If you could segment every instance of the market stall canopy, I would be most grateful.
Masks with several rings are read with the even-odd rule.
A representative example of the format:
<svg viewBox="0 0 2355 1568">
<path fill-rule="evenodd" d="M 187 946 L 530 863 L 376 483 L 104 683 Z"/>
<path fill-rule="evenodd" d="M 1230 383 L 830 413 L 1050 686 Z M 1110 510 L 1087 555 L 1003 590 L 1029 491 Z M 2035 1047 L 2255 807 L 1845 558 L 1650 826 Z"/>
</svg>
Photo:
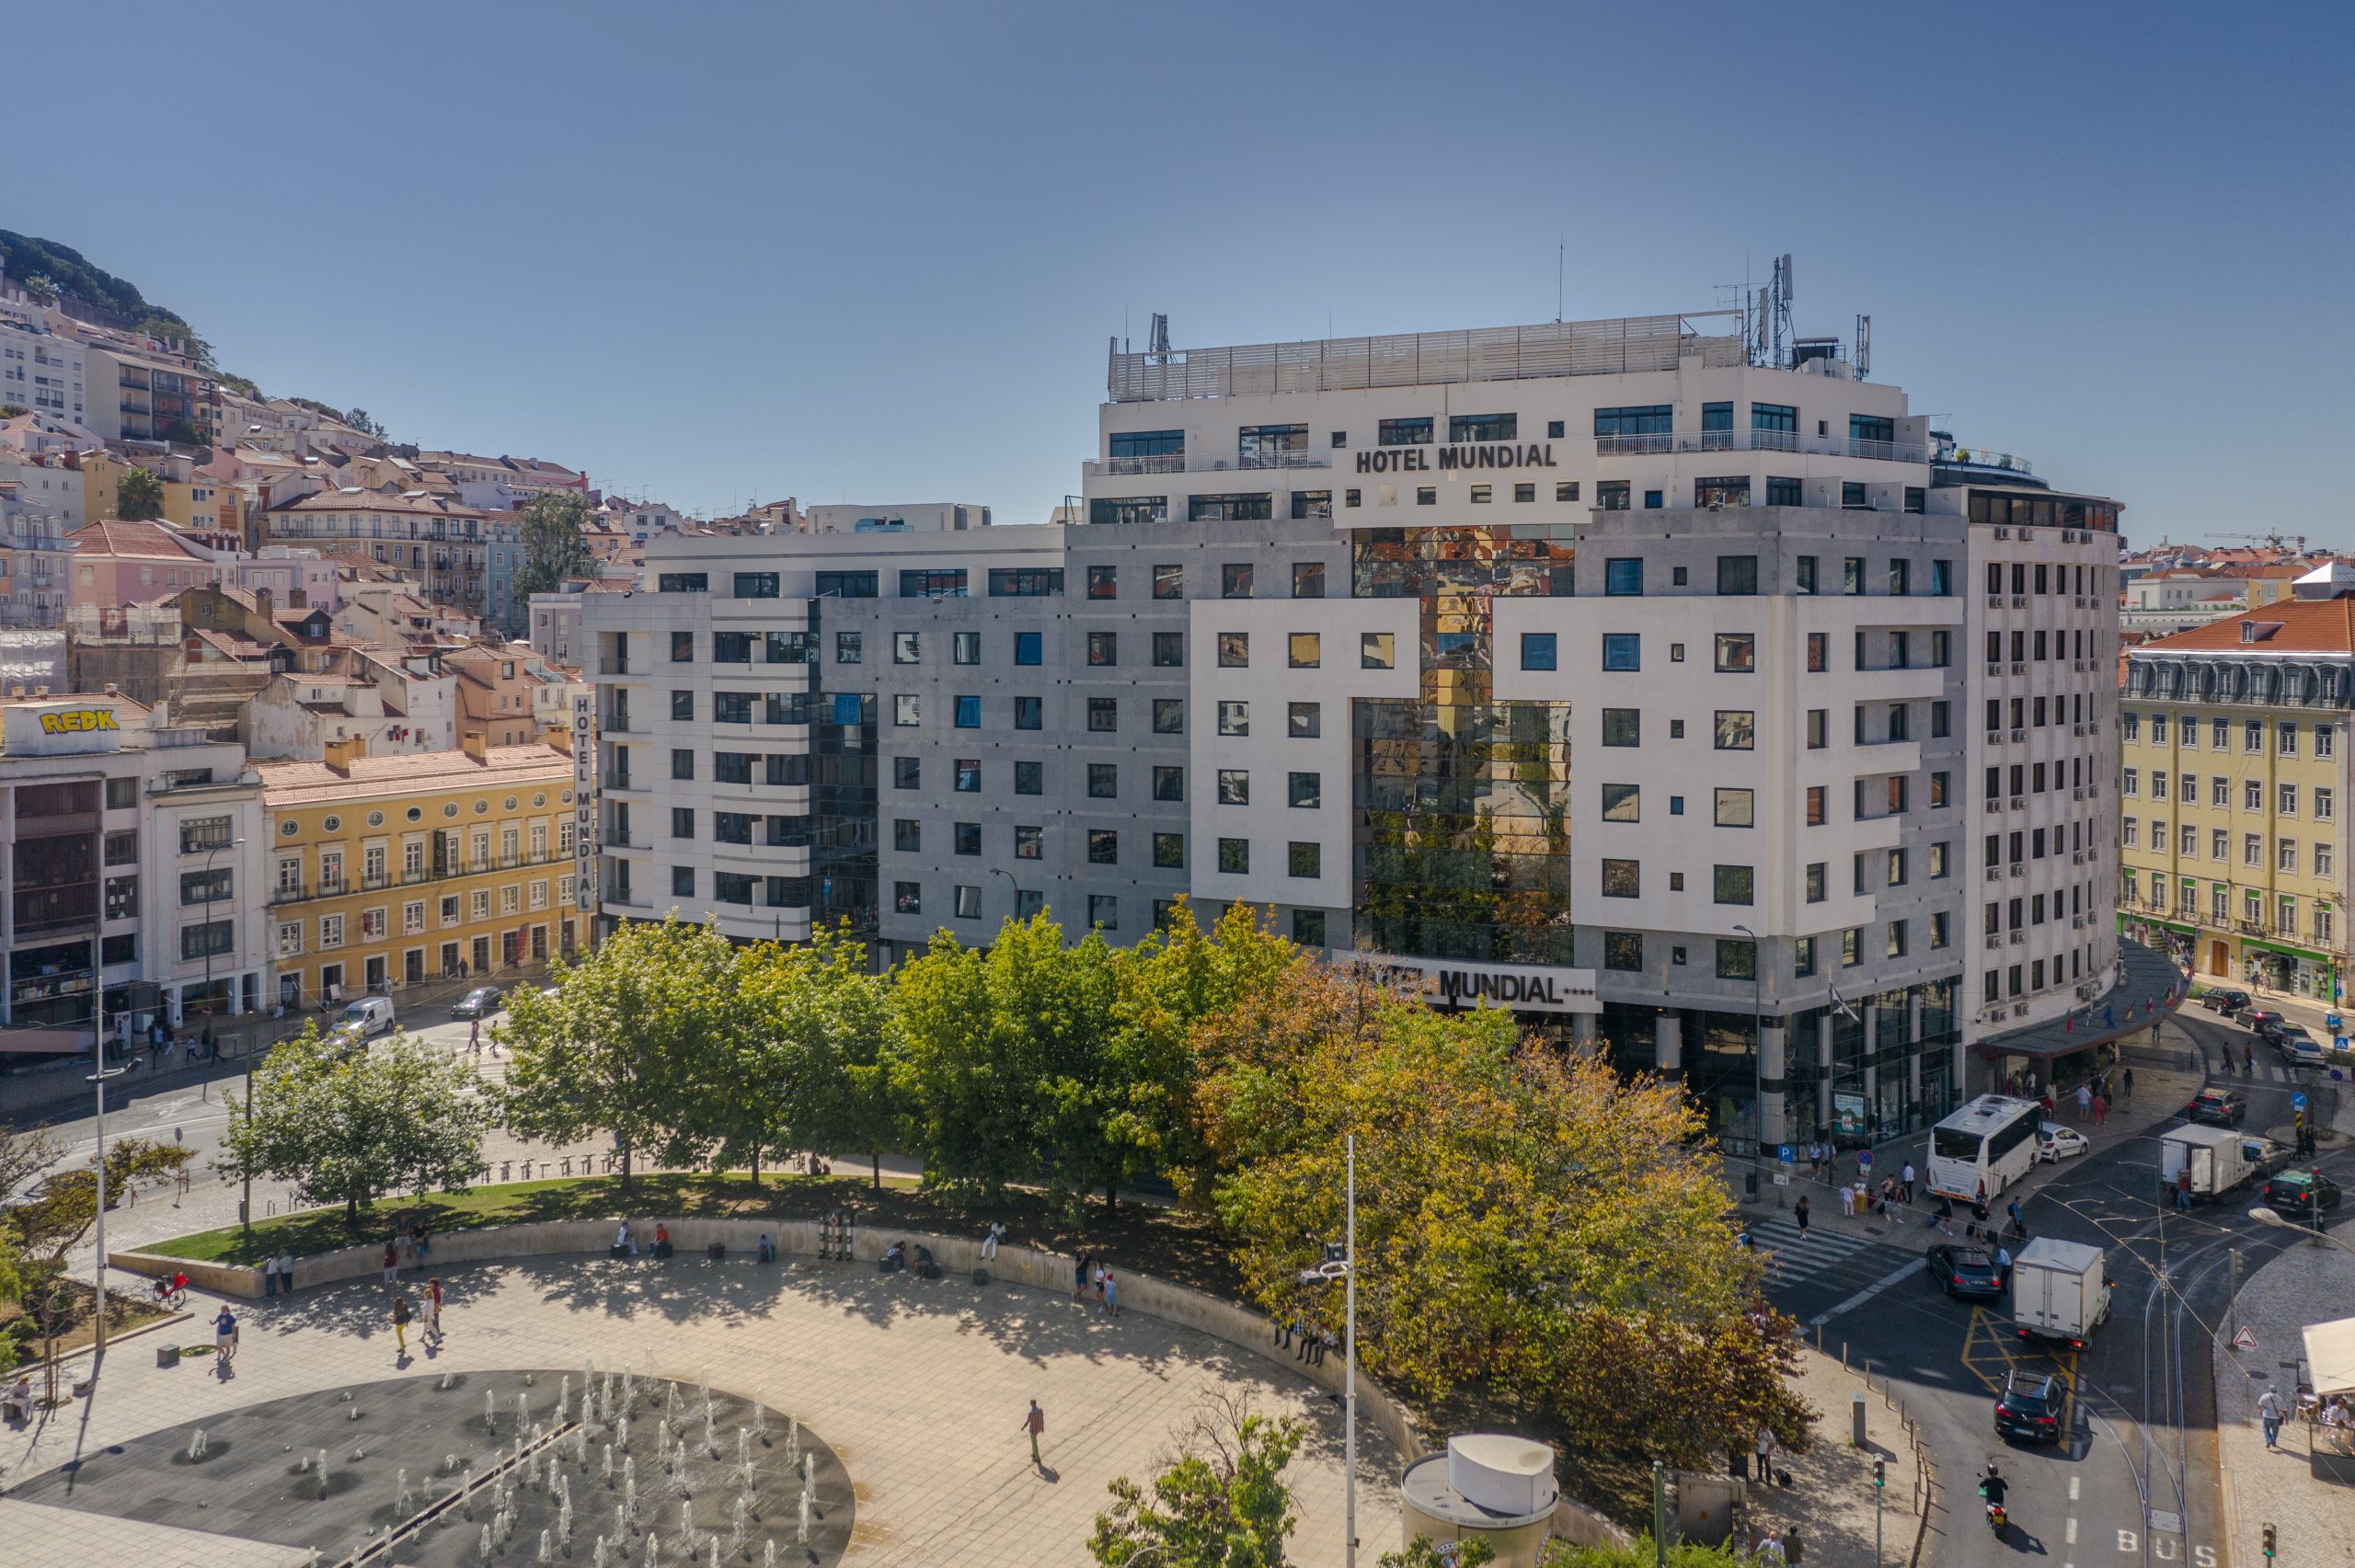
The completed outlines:
<svg viewBox="0 0 2355 1568">
<path fill-rule="evenodd" d="M 2303 1333 L 2305 1353 L 2315 1392 L 2322 1396 L 2355 1392 L 2355 1317 L 2306 1326 Z"/>
</svg>

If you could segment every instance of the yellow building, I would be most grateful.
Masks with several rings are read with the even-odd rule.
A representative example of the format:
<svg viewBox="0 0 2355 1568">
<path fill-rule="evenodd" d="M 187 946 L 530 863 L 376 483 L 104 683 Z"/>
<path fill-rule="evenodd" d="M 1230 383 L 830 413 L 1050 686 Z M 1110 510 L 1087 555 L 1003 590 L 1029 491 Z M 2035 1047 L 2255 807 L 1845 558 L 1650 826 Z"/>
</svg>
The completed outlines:
<svg viewBox="0 0 2355 1568">
<path fill-rule="evenodd" d="M 236 530 L 242 526 L 242 503 L 235 487 L 199 474 L 185 481 L 156 475 L 163 491 L 163 520 L 203 531 Z M 119 518 L 119 489 L 121 476 L 137 464 L 125 462 L 106 451 L 95 451 L 80 455 L 83 482 L 83 524 Z"/>
<path fill-rule="evenodd" d="M 575 763 L 570 751 L 556 745 L 487 747 L 479 731 L 469 731 L 459 751 L 371 758 L 358 753 L 359 742 L 331 742 L 324 761 L 259 762 L 269 843 L 265 853 L 276 1000 L 293 1009 L 373 992 L 399 998 L 403 989 L 465 976 L 501 985 L 536 972 L 554 956 L 574 954 L 589 925 L 575 898 Z"/>
<path fill-rule="evenodd" d="M 2347 963 L 2348 850 L 2342 823 L 2349 786 L 2349 716 L 2355 683 L 2355 572 L 2329 567 L 2299 584 L 2297 595 L 2131 649 L 2121 705 L 2120 916 L 2126 933 L 2160 946 L 2205 977 L 2337 1000 Z"/>
</svg>

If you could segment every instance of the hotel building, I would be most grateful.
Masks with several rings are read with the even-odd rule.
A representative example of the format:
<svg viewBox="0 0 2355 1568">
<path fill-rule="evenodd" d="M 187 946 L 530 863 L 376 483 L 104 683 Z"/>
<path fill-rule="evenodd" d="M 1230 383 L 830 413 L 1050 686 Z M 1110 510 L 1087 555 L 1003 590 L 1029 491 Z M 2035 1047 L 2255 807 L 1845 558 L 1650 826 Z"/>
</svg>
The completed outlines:
<svg viewBox="0 0 2355 1568">
<path fill-rule="evenodd" d="M 1767 1142 L 1923 1126 L 2015 1059 L 2084 1048 L 2100 1035 L 2060 1026 L 2120 976 L 2111 872 L 2117 506 L 2051 491 L 2016 461 L 1959 450 L 1827 340 L 1767 354 L 1712 319 L 1676 316 L 1153 353 L 1114 352 L 1077 522 L 940 534 L 653 539 L 640 591 L 589 598 L 581 634 L 602 719 L 601 900 L 607 920 L 715 912 L 729 935 L 793 937 L 844 915 L 899 958 L 942 929 L 983 943 L 1005 916 L 1037 908 L 1133 942 L 1185 894 L 1206 914 L 1248 900 L 1305 946 L 1380 962 L 1442 1003 L 1487 995 L 1631 1068 L 1681 1073 L 1736 1149 L 1763 1119 Z"/>
</svg>

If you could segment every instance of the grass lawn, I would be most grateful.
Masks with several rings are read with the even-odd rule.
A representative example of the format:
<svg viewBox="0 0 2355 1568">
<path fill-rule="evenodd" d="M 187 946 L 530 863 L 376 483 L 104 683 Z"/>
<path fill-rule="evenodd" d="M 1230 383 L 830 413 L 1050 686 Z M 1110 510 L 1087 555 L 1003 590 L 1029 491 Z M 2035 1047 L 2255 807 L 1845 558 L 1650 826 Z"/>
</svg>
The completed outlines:
<svg viewBox="0 0 2355 1568">
<path fill-rule="evenodd" d="M 349 1225 L 341 1208 L 313 1209 L 255 1223 L 250 1236 L 234 1226 L 153 1243 L 142 1251 L 206 1262 L 250 1265 L 287 1249 L 299 1257 L 382 1242 L 421 1219 L 434 1233 L 494 1225 L 639 1215 L 708 1218 L 813 1219 L 836 1210 L 849 1211 L 862 1230 L 980 1234 L 992 1219 L 1008 1224 L 1008 1242 L 1073 1254 L 1086 1250 L 1112 1265 L 1226 1296 L 1237 1296 L 1241 1283 L 1226 1237 L 1207 1217 L 1126 1201 L 1109 1213 L 1099 1199 L 1090 1199 L 1077 1215 L 1037 1192 L 1010 1191 L 994 1204 L 968 1204 L 890 1177 L 878 1192 L 864 1173 L 817 1176 L 764 1174 L 757 1189 L 742 1173 L 639 1174 L 625 1199 L 618 1177 L 562 1178 L 382 1200 Z"/>
</svg>

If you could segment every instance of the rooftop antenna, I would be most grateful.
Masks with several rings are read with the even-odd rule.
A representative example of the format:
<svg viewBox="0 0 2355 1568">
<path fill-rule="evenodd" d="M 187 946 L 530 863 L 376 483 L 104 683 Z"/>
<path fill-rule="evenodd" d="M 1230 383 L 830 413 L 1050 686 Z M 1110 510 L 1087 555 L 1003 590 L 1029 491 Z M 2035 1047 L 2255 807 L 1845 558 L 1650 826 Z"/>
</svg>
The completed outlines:
<svg viewBox="0 0 2355 1568">
<path fill-rule="evenodd" d="M 1869 370 L 1870 333 L 1871 316 L 1867 314 L 1859 314 L 1856 317 L 1855 349 L 1856 372 L 1859 379 L 1865 378 Z"/>
<path fill-rule="evenodd" d="M 1150 337 L 1148 353 L 1166 356 L 1171 352 L 1168 336 L 1168 318 L 1166 313 L 1154 313 L 1151 316 Z"/>
</svg>

